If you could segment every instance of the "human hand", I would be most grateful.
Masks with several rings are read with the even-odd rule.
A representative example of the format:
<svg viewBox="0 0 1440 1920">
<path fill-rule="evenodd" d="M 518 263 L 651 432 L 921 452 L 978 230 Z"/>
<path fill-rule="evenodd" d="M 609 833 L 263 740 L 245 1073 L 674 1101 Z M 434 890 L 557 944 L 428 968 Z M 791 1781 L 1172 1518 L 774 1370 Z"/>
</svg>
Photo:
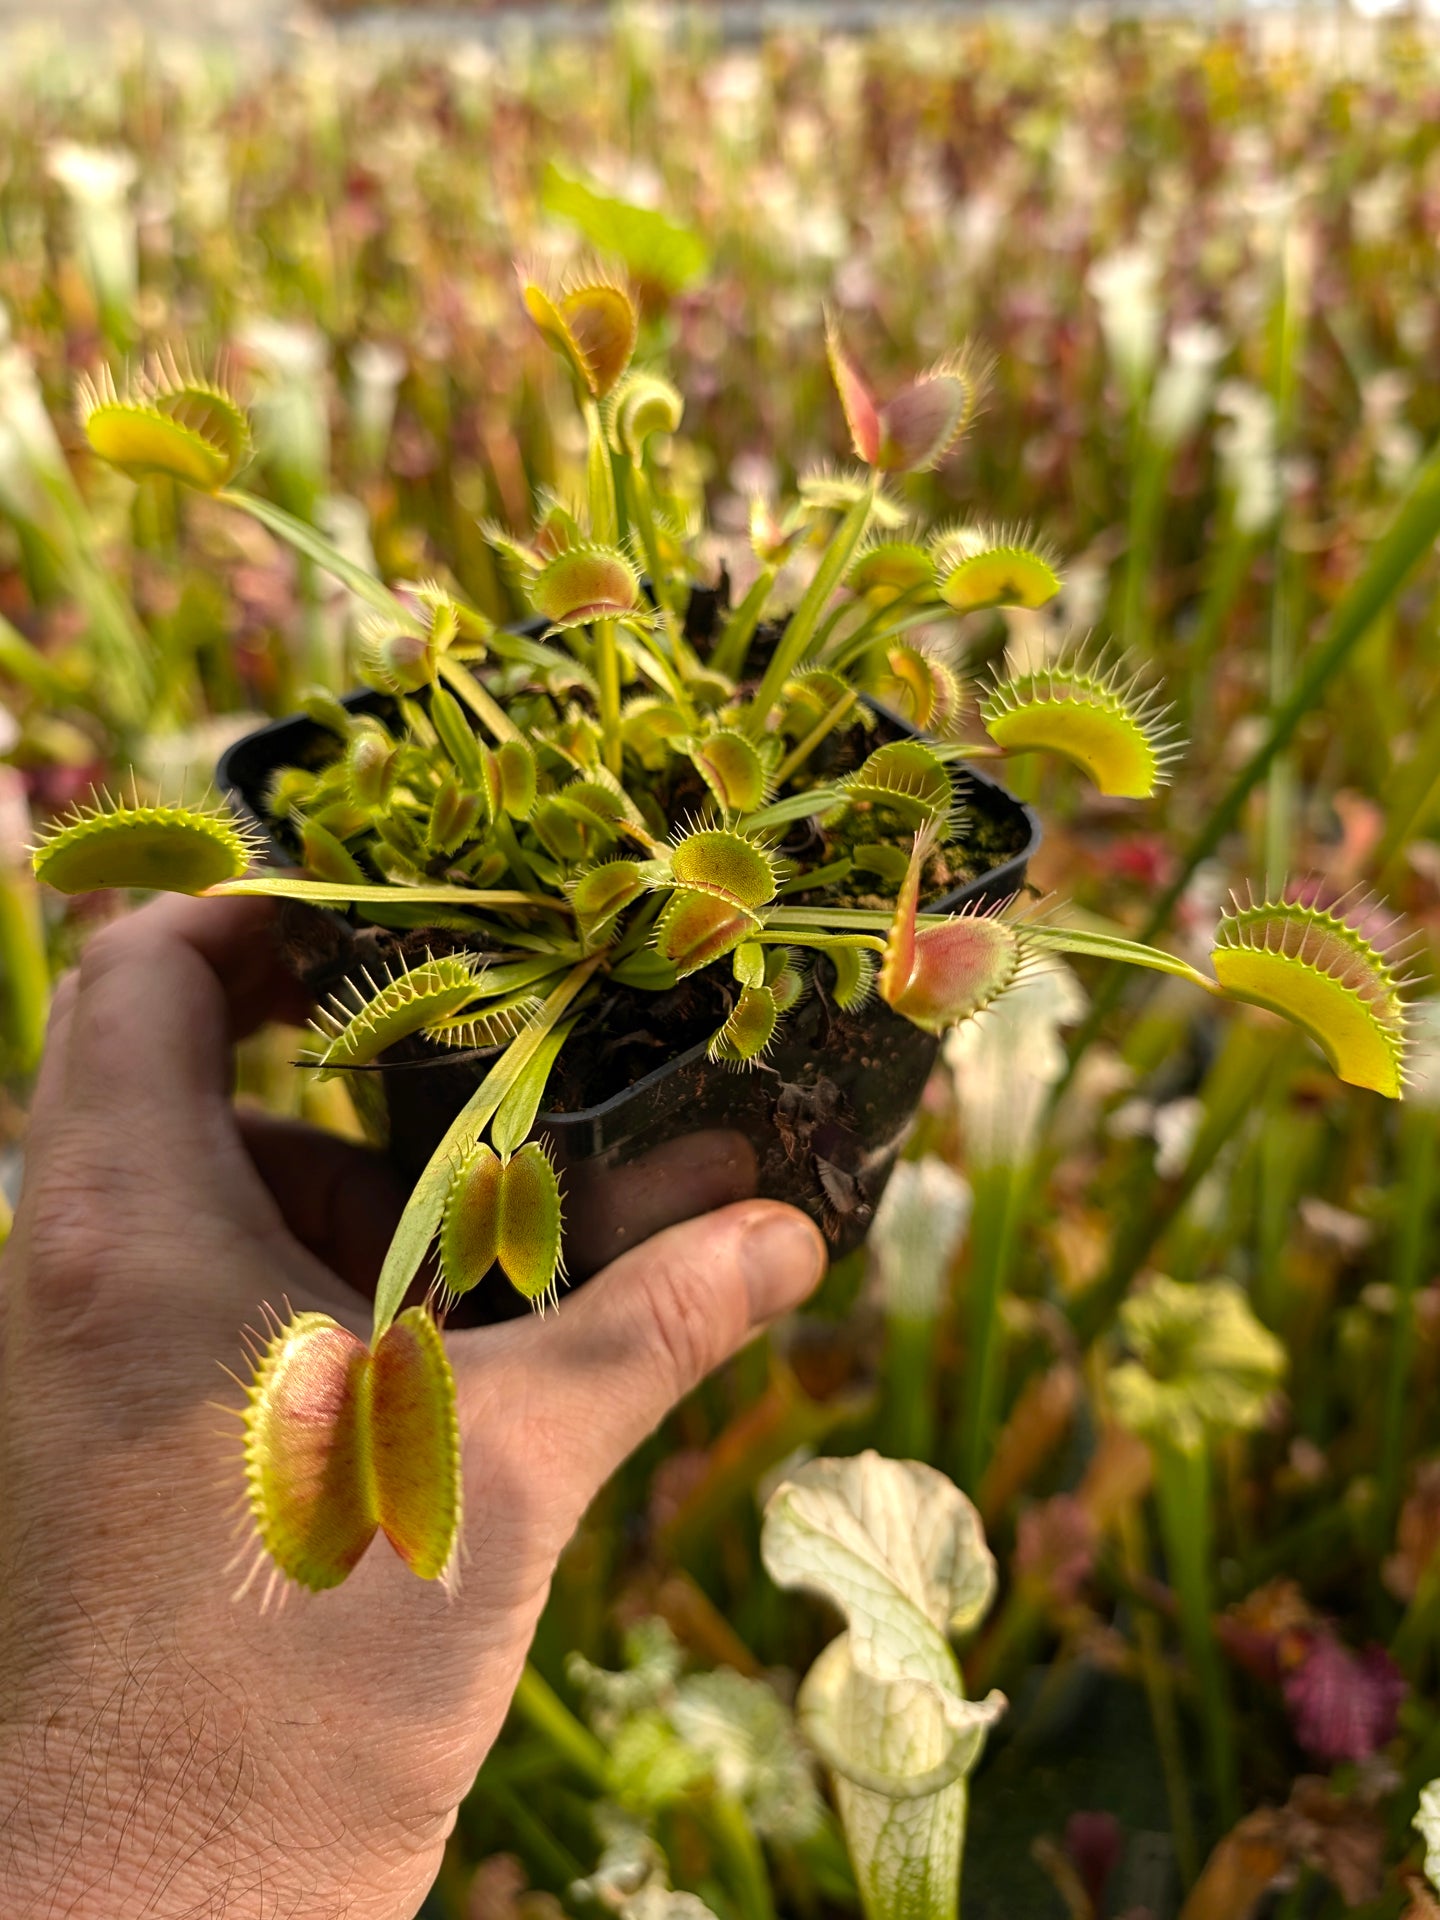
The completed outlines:
<svg viewBox="0 0 1440 1920">
<path fill-rule="evenodd" d="M 457 1597 L 414 1579 L 379 1539 L 343 1588 L 262 1612 L 252 1595 L 235 1603 L 231 1493 L 241 1489 L 237 1427 L 216 1413 L 225 1362 L 264 1302 L 326 1312 L 367 1338 L 368 1298 L 400 1200 L 378 1156 L 302 1127 L 237 1112 L 230 1099 L 230 1044 L 267 1019 L 301 1017 L 301 996 L 275 958 L 264 903 L 169 899 L 100 932 L 58 994 L 32 1117 L 24 1192 L 0 1271 L 0 1912 L 9 1920 L 167 1920 L 224 1914 L 226 1920 L 399 1920 L 417 1911 L 464 1793 L 502 1722 L 559 1554 L 599 1485 L 687 1390 L 819 1280 L 824 1247 L 804 1216 L 772 1203 L 736 1199 L 754 1180 L 742 1143 L 721 1135 L 713 1157 L 632 1189 L 641 1206 L 662 1192 L 671 1215 L 719 1206 L 628 1251 L 549 1317 L 448 1335 L 464 1443 L 466 1565 Z"/>
</svg>

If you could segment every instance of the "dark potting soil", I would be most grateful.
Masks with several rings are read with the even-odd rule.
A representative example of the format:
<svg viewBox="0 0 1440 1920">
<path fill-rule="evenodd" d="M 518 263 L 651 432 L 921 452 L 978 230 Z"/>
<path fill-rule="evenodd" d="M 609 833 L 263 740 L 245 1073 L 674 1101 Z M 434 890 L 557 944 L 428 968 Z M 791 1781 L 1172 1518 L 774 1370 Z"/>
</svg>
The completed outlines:
<svg viewBox="0 0 1440 1920">
<path fill-rule="evenodd" d="M 663 994 L 611 984 L 602 986 L 596 999 L 582 1012 L 555 1065 L 546 1089 L 545 1108 L 555 1112 L 581 1111 L 628 1088 L 664 1064 L 710 1038 L 720 1029 L 732 1008 L 737 992 L 728 961 L 710 966 Z"/>
<path fill-rule="evenodd" d="M 964 815 L 960 840 L 938 847 L 925 865 L 921 891 L 922 900 L 937 900 L 1001 867 L 1023 850 L 1028 835 L 1022 815 L 1000 821 L 977 809 Z M 811 828 L 808 844 L 803 836 L 793 842 L 788 836 L 779 851 L 800 855 L 814 865 L 846 856 L 859 846 L 882 844 L 908 856 L 911 835 L 892 818 L 879 818 L 871 808 L 854 808 L 839 825 L 826 828 L 823 835 Z M 821 889 L 786 895 L 786 903 L 791 906 L 856 908 L 891 912 L 895 903 L 896 887 L 884 892 L 875 873 L 859 870 Z"/>
</svg>

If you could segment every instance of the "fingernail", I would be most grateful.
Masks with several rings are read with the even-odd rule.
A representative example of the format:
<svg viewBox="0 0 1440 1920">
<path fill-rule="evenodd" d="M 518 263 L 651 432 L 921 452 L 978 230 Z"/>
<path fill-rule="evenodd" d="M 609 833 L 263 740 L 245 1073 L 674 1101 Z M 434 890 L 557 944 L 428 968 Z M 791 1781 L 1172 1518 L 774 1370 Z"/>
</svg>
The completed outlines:
<svg viewBox="0 0 1440 1920">
<path fill-rule="evenodd" d="M 817 1286 L 826 1264 L 825 1248 L 817 1229 L 803 1216 L 790 1209 L 775 1209 L 758 1216 L 747 1227 L 741 1249 L 742 1268 L 747 1288 L 752 1323 L 758 1325 L 775 1318 L 799 1304 Z"/>
</svg>

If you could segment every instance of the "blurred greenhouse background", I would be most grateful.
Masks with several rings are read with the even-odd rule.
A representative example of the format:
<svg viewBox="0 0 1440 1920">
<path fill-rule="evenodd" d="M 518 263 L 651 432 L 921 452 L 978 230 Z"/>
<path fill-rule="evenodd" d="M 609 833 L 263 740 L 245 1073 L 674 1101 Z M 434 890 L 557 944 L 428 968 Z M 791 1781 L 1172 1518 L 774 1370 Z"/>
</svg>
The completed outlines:
<svg viewBox="0 0 1440 1920">
<path fill-rule="evenodd" d="M 1349 595 L 1440 443 L 1440 38 L 1426 16 L 1321 9 L 1198 16 L 870 7 L 820 6 L 591 10 L 573 35 L 564 8 L 426 10 L 416 26 L 335 0 L 338 22 L 253 0 L 198 34 L 191 4 L 76 45 L 5 0 L 0 124 L 0 1164 L 13 1199 L 49 983 L 116 898 L 41 899 L 26 852 L 37 828 L 126 768 L 167 795 L 201 795 L 226 742 L 353 676 L 353 597 L 224 506 L 99 467 L 74 413 L 78 376 L 175 345 L 229 358 L 252 394 L 260 456 L 248 483 L 388 580 L 442 579 L 498 620 L 517 610 L 480 522 L 529 533 L 541 499 L 581 485 L 586 447 L 559 368 L 525 318 L 514 274 L 597 256 L 628 273 L 642 300 L 641 361 L 665 358 L 686 414 L 660 454 L 668 485 L 711 518 L 710 564 L 741 594 L 756 572 L 751 510 L 849 449 L 824 359 L 827 304 L 882 389 L 967 337 L 996 363 L 981 427 L 941 469 L 899 483 L 908 514 L 1036 527 L 1064 556 L 1062 596 L 1042 610 L 967 614 L 951 636 L 980 665 L 1042 659 L 1064 633 L 1108 635 L 1164 682 L 1191 743 L 1172 786 L 1142 807 L 1022 759 L 1004 775 L 1046 825 L 1030 879 L 1093 925 L 1203 954 L 1226 891 L 1247 876 L 1327 904 L 1361 889 L 1377 942 L 1394 912 L 1413 939 L 1414 1085 L 1399 1107 L 1335 1082 L 1317 1052 L 1276 1020 L 1082 960 L 1047 973 L 950 1041 L 867 1250 L 835 1266 L 817 1301 L 694 1396 L 600 1499 L 562 1565 L 515 1715 L 466 1804 L 432 1903 L 444 1920 L 713 1913 L 724 1920 L 859 1913 L 839 1824 L 790 1716 L 795 1686 L 836 1623 L 771 1582 L 759 1561 L 760 1503 L 797 1459 L 878 1450 L 935 1464 L 974 1499 L 1001 1572 L 998 1601 L 959 1653 L 971 1697 L 998 1686 L 1010 1701 L 970 1782 L 966 1920 L 1440 1915 L 1412 1818 L 1440 1763 L 1440 999 L 1440 570 L 1429 547 L 1357 623 Z M 287 1034 L 246 1044 L 243 1084 L 275 1107 L 353 1131 L 344 1093 L 301 1080 Z M 1176 1528 L 1157 1425 L 1199 1405 L 1208 1491 Z M 1144 1367 L 1162 1413 L 1115 1382 Z"/>
</svg>

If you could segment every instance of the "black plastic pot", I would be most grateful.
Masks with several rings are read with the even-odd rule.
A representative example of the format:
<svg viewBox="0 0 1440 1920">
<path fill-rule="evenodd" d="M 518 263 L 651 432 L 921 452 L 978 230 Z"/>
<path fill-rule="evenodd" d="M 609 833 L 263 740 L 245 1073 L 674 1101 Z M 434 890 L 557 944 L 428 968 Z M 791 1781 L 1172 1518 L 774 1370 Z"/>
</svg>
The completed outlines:
<svg viewBox="0 0 1440 1920">
<path fill-rule="evenodd" d="M 604 1099 L 577 1110 L 542 1113 L 535 1129 L 552 1148 L 566 1194 L 566 1262 L 570 1279 L 582 1280 L 656 1223 L 652 1216 L 635 1232 L 627 1222 L 625 1172 L 643 1158 L 695 1137 L 697 1157 L 718 1134 L 742 1135 L 753 1153 L 756 1192 L 800 1207 L 822 1226 L 836 1259 L 861 1244 L 935 1062 L 939 1043 L 874 999 L 853 1016 L 838 1009 L 823 991 L 829 962 L 818 960 L 819 986 L 785 1020 L 777 1044 L 759 1067 L 746 1073 L 710 1062 L 701 1041 Z M 408 1179 L 417 1177 L 493 1057 L 443 1055 L 415 1040 L 397 1048 L 374 1076 L 383 1094 L 391 1155 Z M 229 747 L 216 769 L 220 785 L 269 833 L 278 860 L 294 859 L 265 813 L 264 792 L 278 768 L 318 765 L 333 752 L 334 736 L 303 715 L 262 727 Z M 968 808 L 1013 836 L 1016 851 L 1003 864 L 926 906 L 929 912 L 1002 901 L 1021 888 L 1041 831 L 1033 813 L 991 779 L 967 769 L 956 776 Z M 508 1286 L 480 1286 L 460 1304 L 475 1318 L 494 1320 L 525 1309 Z M 366 691 L 344 701 L 352 712 L 393 712 L 387 697 Z M 346 930 L 328 914 L 335 937 L 330 978 L 344 975 Z M 898 732 L 912 731 L 892 715 L 882 716 Z M 687 1211 L 677 1192 L 675 1219 Z"/>
</svg>

